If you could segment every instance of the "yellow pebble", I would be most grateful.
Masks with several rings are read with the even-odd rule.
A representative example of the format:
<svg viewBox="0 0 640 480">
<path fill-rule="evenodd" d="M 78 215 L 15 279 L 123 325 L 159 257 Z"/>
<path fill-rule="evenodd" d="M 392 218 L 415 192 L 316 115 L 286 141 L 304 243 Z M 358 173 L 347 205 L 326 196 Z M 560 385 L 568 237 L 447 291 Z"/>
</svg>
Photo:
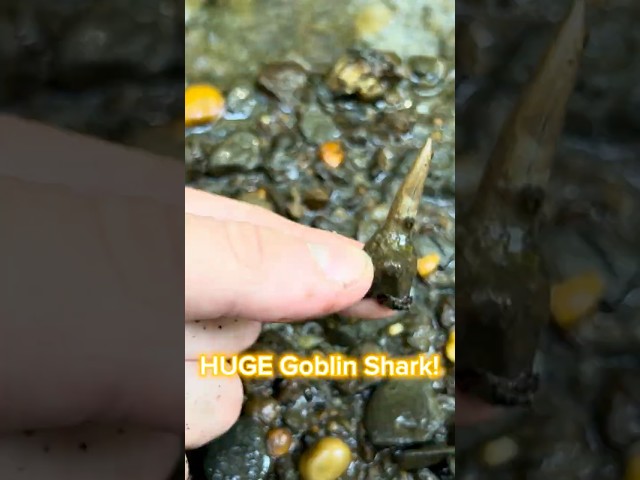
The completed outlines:
<svg viewBox="0 0 640 480">
<path fill-rule="evenodd" d="M 216 120 L 222 116 L 224 112 L 225 102 L 223 95 L 216 87 L 206 84 L 195 84 L 185 88 L 185 125 L 188 127 L 208 123 Z"/>
<path fill-rule="evenodd" d="M 495 467 L 508 463 L 518 455 L 519 449 L 518 445 L 511 437 L 502 437 L 491 441 L 485 445 L 483 452 L 483 459 L 488 466 Z"/>
<path fill-rule="evenodd" d="M 590 313 L 595 308 L 602 297 L 604 290 L 604 285 L 601 277 L 598 272 L 590 271 L 576 276 L 553 286 L 551 292 L 551 311 L 556 322 L 563 327 L 570 327 L 579 319 Z"/>
<path fill-rule="evenodd" d="M 404 331 L 404 327 L 402 323 L 394 323 L 388 327 L 388 332 L 389 336 L 396 336 L 403 332 Z"/>
<path fill-rule="evenodd" d="M 385 5 L 379 4 L 381 5 L 374 5 L 364 8 L 357 16 L 355 20 L 355 28 L 359 35 L 375 34 L 380 31 L 389 23 L 392 18 L 392 12 Z"/>
<path fill-rule="evenodd" d="M 445 353 L 448 359 L 453 363 L 455 363 L 455 329 L 452 329 L 449 335 L 449 337 L 445 347 Z"/>
<path fill-rule="evenodd" d="M 339 439 L 334 437 L 325 437 L 320 440 L 310 449 L 304 452 L 301 457 L 299 467 L 300 473 L 303 480 L 336 480 L 347 470 L 352 460 L 352 455 L 350 450 L 346 443 Z"/>
<path fill-rule="evenodd" d="M 439 265 L 440 261 L 440 256 L 436 253 L 431 253 L 420 258 L 417 262 L 417 266 L 418 272 L 421 277 L 426 278 L 436 270 Z"/>
<path fill-rule="evenodd" d="M 635 449 L 630 455 L 628 459 L 626 464 L 624 480 L 640 480 L 640 449 Z"/>
<path fill-rule="evenodd" d="M 267 193 L 265 189 L 263 188 L 259 188 L 256 192 L 257 196 L 262 200 L 266 200 L 267 198 Z"/>
</svg>

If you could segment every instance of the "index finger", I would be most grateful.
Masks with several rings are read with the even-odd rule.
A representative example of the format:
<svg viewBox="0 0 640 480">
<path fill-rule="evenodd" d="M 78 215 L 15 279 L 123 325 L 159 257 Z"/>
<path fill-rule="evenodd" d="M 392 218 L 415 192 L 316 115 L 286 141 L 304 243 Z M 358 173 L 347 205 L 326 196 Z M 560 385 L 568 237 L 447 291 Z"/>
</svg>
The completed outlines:
<svg viewBox="0 0 640 480">
<path fill-rule="evenodd" d="M 185 187 L 185 212 L 190 214 L 235 222 L 246 222 L 255 225 L 275 229 L 282 233 L 289 234 L 306 241 L 334 243 L 338 245 L 350 244 L 359 248 L 363 248 L 364 244 L 356 240 L 331 232 L 305 226 L 289 220 L 260 207 L 187 187 Z M 344 316 L 374 319 L 388 317 L 396 313 L 370 299 L 364 299 L 340 312 Z"/>
<path fill-rule="evenodd" d="M 214 218 L 187 214 L 185 218 L 185 317 L 186 321 L 231 317 L 262 321 L 300 320 L 336 313 L 358 302 L 366 293 L 373 279 L 372 260 L 361 250 L 346 242 L 342 244 L 307 240 L 275 229 L 244 222 L 221 221 Z"/>
<path fill-rule="evenodd" d="M 245 222 L 260 226 L 272 228 L 284 233 L 293 235 L 309 241 L 320 241 L 336 242 L 343 244 L 347 242 L 362 249 L 363 244 L 356 240 L 345 237 L 333 232 L 318 229 L 299 224 L 278 215 L 264 208 L 222 196 L 186 187 L 185 192 L 185 212 L 190 214 L 209 217 L 224 221 Z"/>
</svg>

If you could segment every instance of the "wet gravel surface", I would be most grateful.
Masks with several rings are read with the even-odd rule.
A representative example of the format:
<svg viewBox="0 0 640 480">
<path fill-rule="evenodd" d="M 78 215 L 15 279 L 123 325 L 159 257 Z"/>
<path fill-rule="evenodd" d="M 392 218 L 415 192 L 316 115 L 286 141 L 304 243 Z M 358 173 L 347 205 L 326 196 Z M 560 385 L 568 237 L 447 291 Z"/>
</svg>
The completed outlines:
<svg viewBox="0 0 640 480">
<path fill-rule="evenodd" d="M 554 284 L 553 294 L 559 299 L 571 289 L 581 289 L 589 308 L 571 315 L 561 314 L 562 302 L 552 306 L 553 323 L 544 337 L 540 362 L 544 385 L 530 412 L 517 413 L 495 428 L 478 429 L 458 445 L 458 478 L 478 479 L 513 478 L 614 479 L 633 478 L 640 437 L 640 400 L 636 385 L 640 385 L 640 352 L 637 296 L 638 286 L 638 210 L 640 198 L 637 183 L 638 125 L 632 112 L 637 92 L 638 57 L 624 53 L 639 43 L 634 28 L 624 28 L 640 14 L 634 2 L 614 1 L 610 2 L 587 2 L 587 21 L 590 34 L 576 87 L 568 106 L 566 126 L 557 148 L 547 209 L 548 222 L 544 230 L 544 256 Z M 458 83 L 456 96 L 458 119 L 457 168 L 459 193 L 471 191 L 505 117 L 554 30 L 552 26 L 565 14 L 570 2 L 515 2 L 457 1 L 457 57 Z M 568 287 L 567 280 L 583 278 Z"/>
<path fill-rule="evenodd" d="M 186 140 L 187 182 L 203 189 L 259 204 L 297 221 L 366 241 L 384 217 L 396 188 L 427 135 L 434 137 L 436 150 L 418 221 L 417 247 L 421 255 L 437 252 L 440 266 L 427 279 L 415 279 L 415 309 L 385 321 L 329 318 L 300 325 L 266 325 L 259 344 L 274 351 L 412 354 L 416 352 L 441 352 L 455 323 L 454 284 L 454 192 L 471 191 L 505 117 L 569 2 L 562 0 L 507 2 L 488 0 L 457 1 L 456 81 L 453 74 L 453 2 L 420 2 L 421 16 L 399 2 L 345 2 L 343 10 L 325 2 L 271 2 L 268 15 L 253 1 L 219 2 L 186 1 L 186 36 L 176 2 L 89 2 L 82 9 L 77 2 L 49 3 L 22 0 L 1 3 L 0 60 L 1 108 L 77 130 L 180 157 Z M 559 142 L 551 185 L 545 253 L 555 284 L 588 270 L 596 272 L 604 287 L 594 301 L 596 307 L 569 326 L 554 324 L 545 335 L 542 359 L 545 385 L 532 413 L 518 413 L 470 439 L 458 439 L 459 478 L 518 478 L 617 479 L 632 468 L 640 450 L 638 275 L 639 234 L 638 145 L 638 36 L 634 28 L 640 12 L 632 0 L 588 1 L 590 36 L 576 89 L 569 103 L 565 133 Z M 238 427 L 216 444 L 194 453 L 195 476 L 225 479 L 244 471 L 245 478 L 298 479 L 300 457 L 328 435 L 344 440 L 354 458 L 342 478 L 451 479 L 456 466 L 452 453 L 453 367 L 449 373 L 442 382 L 403 384 L 365 381 L 319 382 L 279 379 L 247 383 L 245 411 Z M 214 125 L 182 132 L 181 112 L 183 100 L 183 34 L 187 40 L 187 81 L 209 81 L 224 91 L 226 115 Z M 367 85 L 355 83 L 353 94 L 328 78 L 339 57 L 354 45 L 359 48 L 347 58 L 384 65 Z M 346 160 L 335 170 L 317 158 L 320 143 L 341 140 Z M 277 427 L 289 453 L 279 456 L 267 440 Z M 454 172 L 454 80 L 458 120 L 456 164 Z M 148 35 L 154 39 L 154 55 L 148 56 Z M 381 54 L 382 49 L 395 52 L 401 60 Z"/>
<path fill-rule="evenodd" d="M 435 35 L 430 26 L 448 10 L 442 7 L 424 10 L 420 27 L 432 37 L 422 52 L 392 31 L 408 21 L 401 2 L 346 2 L 345 11 L 353 14 L 341 19 L 334 7 L 314 24 L 295 27 L 321 30 L 331 40 L 325 49 L 315 46 L 316 56 L 299 57 L 311 47 L 305 43 L 294 53 L 276 43 L 272 49 L 282 53 L 267 61 L 246 64 L 250 73 L 242 77 L 221 74 L 233 67 L 214 61 L 219 47 L 192 43 L 192 70 L 187 68 L 187 83 L 208 81 L 224 92 L 226 108 L 224 116 L 212 124 L 186 130 L 187 183 L 197 188 L 254 203 L 303 224 L 334 231 L 365 242 L 383 221 L 396 191 L 427 136 L 433 137 L 435 153 L 417 220 L 416 246 L 418 255 L 438 254 L 436 271 L 414 281 L 414 308 L 389 319 L 369 321 L 334 316 L 296 325 L 266 324 L 254 350 L 310 356 L 314 353 L 341 353 L 352 356 L 383 352 L 395 356 L 442 352 L 455 325 L 454 274 L 454 79 L 452 33 Z M 455 405 L 453 365 L 446 360 L 447 374 L 442 380 L 380 381 L 361 379 L 338 381 L 277 378 L 245 381 L 246 401 L 240 423 L 221 438 L 191 454 L 194 478 L 298 479 L 303 472 L 309 479 L 449 479 L 455 472 L 452 420 Z M 387 45 L 397 45 L 399 52 L 371 47 L 376 41 L 339 36 L 340 26 L 348 21 L 366 25 L 362 12 L 366 8 L 375 26 L 391 15 Z M 201 7 L 188 13 L 187 38 L 198 39 L 199 31 L 217 7 Z M 321 152 L 328 142 L 338 142 L 345 159 L 332 167 Z M 277 455 L 267 439 L 276 429 L 291 442 L 285 454 Z M 342 472 L 330 473 L 320 454 L 333 455 L 335 469 L 347 448 L 350 456 Z M 335 32 L 320 26 L 335 25 Z M 234 13 L 224 9 L 225 19 Z M 213 56 L 201 58 L 203 50 Z M 239 12 L 240 22 L 249 21 Z M 318 2 L 308 2 L 312 10 Z"/>
</svg>

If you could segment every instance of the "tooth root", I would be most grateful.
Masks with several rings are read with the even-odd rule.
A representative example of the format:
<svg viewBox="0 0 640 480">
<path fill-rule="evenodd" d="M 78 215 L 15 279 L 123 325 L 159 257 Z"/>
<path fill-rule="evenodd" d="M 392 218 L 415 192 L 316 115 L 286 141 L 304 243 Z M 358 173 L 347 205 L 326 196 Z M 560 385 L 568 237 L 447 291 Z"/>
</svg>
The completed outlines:
<svg viewBox="0 0 640 480">
<path fill-rule="evenodd" d="M 561 24 L 556 35 L 539 65 L 535 75 L 527 87 L 502 130 L 486 169 L 479 188 L 478 202 L 492 196 L 491 194 L 506 190 L 516 192 L 525 187 L 546 188 L 557 141 L 563 127 L 567 102 L 573 90 L 583 49 L 586 31 L 585 22 L 585 0 L 575 0 L 569 12 Z"/>
<path fill-rule="evenodd" d="M 417 156 L 409 172 L 400 187 L 393 201 L 388 218 L 392 219 L 415 218 L 422 195 L 424 189 L 424 185 L 429 172 L 431 161 L 433 157 L 432 140 L 433 139 L 429 138 Z"/>
</svg>

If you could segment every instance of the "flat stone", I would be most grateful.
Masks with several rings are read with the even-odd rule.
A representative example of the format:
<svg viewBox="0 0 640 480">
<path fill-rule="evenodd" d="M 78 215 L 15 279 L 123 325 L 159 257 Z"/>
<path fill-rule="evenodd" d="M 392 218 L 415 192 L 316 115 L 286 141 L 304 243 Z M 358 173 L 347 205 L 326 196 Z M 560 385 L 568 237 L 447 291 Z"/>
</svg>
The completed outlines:
<svg viewBox="0 0 640 480">
<path fill-rule="evenodd" d="M 444 423 L 446 414 L 440 407 L 437 397 L 433 392 L 430 380 L 392 380 L 378 386 L 372 395 L 366 407 L 364 419 L 364 425 L 371 442 L 377 447 L 407 445 L 431 440 Z"/>
<path fill-rule="evenodd" d="M 318 106 L 313 106 L 303 112 L 300 127 L 302 133 L 307 140 L 312 143 L 319 144 L 339 138 L 340 132 L 329 115 L 325 114 Z"/>
<path fill-rule="evenodd" d="M 238 132 L 225 139 L 215 150 L 209 157 L 207 165 L 207 173 L 214 175 L 226 173 L 232 171 L 249 171 L 254 169 L 261 163 L 258 138 L 254 135 L 248 132 Z"/>
</svg>

